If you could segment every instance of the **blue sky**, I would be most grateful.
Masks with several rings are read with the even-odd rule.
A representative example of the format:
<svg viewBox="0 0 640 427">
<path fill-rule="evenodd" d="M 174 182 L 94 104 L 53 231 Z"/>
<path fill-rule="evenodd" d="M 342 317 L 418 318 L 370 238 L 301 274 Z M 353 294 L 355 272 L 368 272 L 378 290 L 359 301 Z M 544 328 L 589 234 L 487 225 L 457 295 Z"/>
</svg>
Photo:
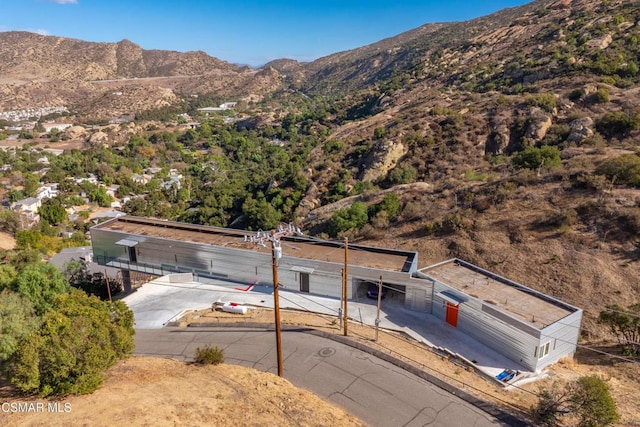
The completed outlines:
<svg viewBox="0 0 640 427">
<path fill-rule="evenodd" d="M 21 30 L 97 42 L 116 42 L 126 38 L 146 49 L 161 49 L 183 51 L 203 50 L 210 55 L 230 62 L 258 66 L 278 57 L 308 61 L 333 53 L 363 46 L 417 27 L 426 23 L 460 21 L 488 14 L 501 9 L 526 4 L 527 0 L 227 0 L 3 0 L 0 9 L 0 31 Z"/>
</svg>

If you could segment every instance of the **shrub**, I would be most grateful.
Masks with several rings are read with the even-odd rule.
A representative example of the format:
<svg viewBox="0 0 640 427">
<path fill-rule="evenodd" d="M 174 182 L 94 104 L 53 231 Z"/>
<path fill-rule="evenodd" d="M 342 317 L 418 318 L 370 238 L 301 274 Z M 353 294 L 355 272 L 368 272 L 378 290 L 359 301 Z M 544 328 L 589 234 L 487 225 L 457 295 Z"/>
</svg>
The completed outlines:
<svg viewBox="0 0 640 427">
<path fill-rule="evenodd" d="M 624 154 L 618 157 L 606 160 L 596 168 L 596 174 L 603 175 L 610 179 L 614 179 L 618 182 L 621 182 L 631 186 L 640 187 L 640 156 L 633 154 Z"/>
<path fill-rule="evenodd" d="M 341 142 L 334 140 L 330 140 L 325 143 L 324 147 L 324 151 L 327 155 L 328 154 L 340 151 L 341 150 L 343 146 Z"/>
<path fill-rule="evenodd" d="M 567 97 L 572 101 L 577 101 L 584 96 L 584 90 L 580 88 L 576 88 L 578 89 L 574 89 L 567 94 Z"/>
<path fill-rule="evenodd" d="M 379 212 L 383 211 L 388 213 L 389 218 L 395 218 L 400 210 L 400 204 L 398 196 L 394 193 L 391 193 L 384 196 L 383 200 L 376 206 L 376 211 Z"/>
<path fill-rule="evenodd" d="M 376 127 L 374 130 L 374 139 L 379 139 L 383 138 L 386 134 L 387 132 L 385 127 Z"/>
<path fill-rule="evenodd" d="M 43 396 L 91 393 L 101 385 L 103 372 L 114 364 L 117 360 L 128 356 L 133 350 L 133 312 L 122 302 L 108 303 L 86 295 L 83 291 L 75 290 L 70 293 L 58 295 L 55 299 L 52 308 L 44 314 L 40 328 L 22 341 L 10 362 L 9 375 L 11 382 L 24 392 L 37 393 Z"/>
<path fill-rule="evenodd" d="M 339 233 L 359 228 L 366 224 L 369 219 L 366 205 L 361 202 L 355 202 L 351 207 L 339 209 L 334 213 L 329 222 L 329 233 L 332 237 L 336 237 Z"/>
<path fill-rule="evenodd" d="M 598 89 L 590 98 L 594 104 L 595 103 L 599 104 L 602 103 L 606 103 L 610 101 L 609 95 L 609 91 L 605 88 L 598 88 Z"/>
<path fill-rule="evenodd" d="M 555 147 L 546 145 L 539 148 L 528 146 L 524 151 L 513 157 L 512 162 L 515 166 L 521 169 L 525 169 L 538 170 L 542 168 L 547 169 L 559 166 L 561 163 L 560 151 Z"/>
<path fill-rule="evenodd" d="M 394 168 L 389 174 L 389 181 L 394 185 L 401 184 L 405 184 L 409 183 L 414 182 L 417 176 L 417 170 L 413 167 L 409 165 L 402 165 Z"/>
<path fill-rule="evenodd" d="M 470 216 L 470 212 L 467 211 L 466 213 L 462 213 L 458 212 L 454 213 L 449 213 L 444 216 L 440 222 L 436 224 L 436 231 L 446 234 L 448 234 L 469 229 L 473 226 L 473 220 Z"/>
<path fill-rule="evenodd" d="M 637 129 L 640 125 L 640 121 L 637 114 L 632 114 L 621 111 L 607 112 L 602 118 L 596 122 L 596 129 L 603 135 L 607 137 L 623 137 L 633 130 Z"/>
<path fill-rule="evenodd" d="M 207 346 L 196 348 L 194 357 L 196 363 L 204 365 L 216 365 L 220 364 L 224 362 L 224 355 L 223 350 L 218 347 Z"/>
<path fill-rule="evenodd" d="M 545 426 L 555 426 L 559 424 L 559 418 L 568 414 L 578 416 L 580 426 L 593 427 L 606 426 L 616 422 L 620 417 L 617 411 L 615 402 L 610 393 L 609 388 L 605 381 L 596 375 L 580 377 L 576 382 L 570 383 L 563 388 L 554 383 L 550 387 L 542 389 L 538 394 L 539 398 L 537 405 L 530 409 L 535 424 Z"/>
<path fill-rule="evenodd" d="M 527 104 L 539 107 L 548 112 L 553 112 L 557 105 L 556 96 L 552 93 L 545 93 L 543 94 L 537 94 L 527 97 L 526 102 Z"/>
<path fill-rule="evenodd" d="M 57 268 L 51 264 L 41 262 L 28 265 L 17 275 L 15 282 L 15 290 L 22 296 L 33 304 L 35 310 L 38 315 L 42 314 L 50 309 L 56 296 L 65 293 L 69 291 L 69 285 L 65 278 Z"/>
</svg>

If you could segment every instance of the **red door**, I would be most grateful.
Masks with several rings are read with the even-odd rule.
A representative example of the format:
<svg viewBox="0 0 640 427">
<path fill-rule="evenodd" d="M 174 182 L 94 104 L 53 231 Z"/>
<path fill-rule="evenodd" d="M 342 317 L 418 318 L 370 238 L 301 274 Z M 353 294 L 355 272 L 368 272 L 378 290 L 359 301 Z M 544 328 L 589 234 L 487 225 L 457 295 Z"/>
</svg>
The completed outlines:
<svg viewBox="0 0 640 427">
<path fill-rule="evenodd" d="M 458 317 L 458 306 L 453 304 L 449 302 L 446 302 L 446 322 L 451 325 L 455 327 L 457 327 Z"/>
</svg>

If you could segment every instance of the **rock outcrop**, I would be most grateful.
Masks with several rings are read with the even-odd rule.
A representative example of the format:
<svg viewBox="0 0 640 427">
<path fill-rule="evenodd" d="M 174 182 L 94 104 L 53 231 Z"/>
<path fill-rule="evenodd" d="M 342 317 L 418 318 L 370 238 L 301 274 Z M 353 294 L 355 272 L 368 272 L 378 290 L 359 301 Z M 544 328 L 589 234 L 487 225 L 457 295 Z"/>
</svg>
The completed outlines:
<svg viewBox="0 0 640 427">
<path fill-rule="evenodd" d="M 368 153 L 363 159 L 361 163 L 361 172 L 359 177 L 360 181 L 371 182 L 382 176 L 386 175 L 389 171 L 395 167 L 399 159 L 403 157 L 407 152 L 407 147 L 398 142 L 386 141 L 381 141 L 373 146 Z"/>
<path fill-rule="evenodd" d="M 529 124 L 525 133 L 525 137 L 532 143 L 540 142 L 546 135 L 553 123 L 550 115 L 537 108 L 533 108 L 529 120 Z"/>
<path fill-rule="evenodd" d="M 591 137 L 594 135 L 593 127 L 594 123 L 590 117 L 585 117 L 574 120 L 570 124 L 571 132 L 567 139 L 570 142 L 574 142 L 578 144 Z"/>
</svg>

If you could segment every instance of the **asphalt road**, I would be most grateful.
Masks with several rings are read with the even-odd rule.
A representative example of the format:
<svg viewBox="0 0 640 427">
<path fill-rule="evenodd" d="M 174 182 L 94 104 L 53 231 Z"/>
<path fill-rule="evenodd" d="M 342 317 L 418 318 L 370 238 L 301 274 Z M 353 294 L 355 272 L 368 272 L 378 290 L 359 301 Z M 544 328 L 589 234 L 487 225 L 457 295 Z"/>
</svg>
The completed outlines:
<svg viewBox="0 0 640 427">
<path fill-rule="evenodd" d="M 478 426 L 501 425 L 495 418 L 461 399 L 418 377 L 372 355 L 326 338 L 295 331 L 282 331 L 284 377 L 295 385 L 309 390 L 321 397 L 340 406 L 370 426 Z M 186 328 L 141 329 L 136 332 L 136 354 L 191 360 L 196 348 L 206 345 L 214 345 L 224 349 L 225 362 L 254 368 L 276 374 L 277 368 L 274 332 L 261 329 L 216 327 L 212 328 Z"/>
</svg>

